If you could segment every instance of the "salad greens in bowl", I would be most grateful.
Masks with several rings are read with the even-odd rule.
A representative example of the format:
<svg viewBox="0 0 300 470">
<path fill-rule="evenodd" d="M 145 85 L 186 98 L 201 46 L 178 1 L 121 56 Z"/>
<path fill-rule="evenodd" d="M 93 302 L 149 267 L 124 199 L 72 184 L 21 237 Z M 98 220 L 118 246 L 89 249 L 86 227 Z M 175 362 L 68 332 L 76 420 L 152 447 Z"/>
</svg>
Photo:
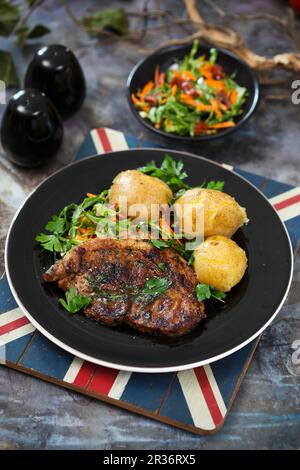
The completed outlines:
<svg viewBox="0 0 300 470">
<path fill-rule="evenodd" d="M 229 52 L 222 49 L 199 45 L 197 40 L 192 45 L 166 48 L 154 53 L 137 64 L 128 78 L 128 99 L 130 107 L 137 119 L 149 129 L 164 137 L 188 141 L 209 140 L 229 134 L 240 127 L 253 113 L 258 102 L 259 92 L 259 86 L 254 72 L 240 59 Z"/>
</svg>

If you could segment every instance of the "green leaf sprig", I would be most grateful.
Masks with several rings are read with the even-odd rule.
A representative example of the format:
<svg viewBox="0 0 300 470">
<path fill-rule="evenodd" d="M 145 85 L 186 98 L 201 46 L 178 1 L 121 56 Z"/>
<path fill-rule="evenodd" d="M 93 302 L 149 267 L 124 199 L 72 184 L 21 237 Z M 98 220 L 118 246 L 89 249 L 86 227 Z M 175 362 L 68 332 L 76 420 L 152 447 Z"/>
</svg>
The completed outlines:
<svg viewBox="0 0 300 470">
<path fill-rule="evenodd" d="M 88 296 L 83 296 L 79 294 L 77 289 L 75 287 L 71 287 L 65 294 L 65 299 L 61 298 L 59 299 L 59 303 L 61 304 L 64 309 L 73 314 L 76 313 L 83 308 L 87 306 L 92 302 L 92 298 Z"/>
<path fill-rule="evenodd" d="M 195 289 L 195 292 L 198 300 L 201 302 L 208 299 L 212 298 L 219 301 L 224 302 L 226 295 L 224 292 L 215 289 L 206 284 L 198 283 Z"/>
<path fill-rule="evenodd" d="M 149 162 L 148 164 L 142 167 L 138 168 L 139 171 L 150 176 L 156 177 L 160 179 L 166 183 L 170 187 L 173 192 L 177 192 L 181 189 L 187 189 L 191 187 L 183 181 L 189 175 L 183 170 L 184 164 L 180 159 L 177 163 L 170 155 L 166 154 L 164 160 L 159 168 L 154 161 Z"/>
</svg>

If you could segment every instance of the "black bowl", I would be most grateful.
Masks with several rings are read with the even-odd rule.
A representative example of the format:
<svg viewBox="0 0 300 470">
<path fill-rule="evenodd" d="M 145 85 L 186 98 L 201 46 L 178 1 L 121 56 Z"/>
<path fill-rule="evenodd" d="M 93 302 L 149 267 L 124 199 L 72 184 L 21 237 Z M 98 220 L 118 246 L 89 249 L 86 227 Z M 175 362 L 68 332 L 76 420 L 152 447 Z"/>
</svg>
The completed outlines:
<svg viewBox="0 0 300 470">
<path fill-rule="evenodd" d="M 161 71 L 165 71 L 175 62 L 184 58 L 184 56 L 190 52 L 192 44 L 166 47 L 157 51 L 138 62 L 129 75 L 127 82 L 127 97 L 130 108 L 137 120 L 147 128 L 161 138 L 186 143 L 190 144 L 202 141 L 208 141 L 229 135 L 237 130 L 248 120 L 255 110 L 259 99 L 259 84 L 255 73 L 244 61 L 230 52 L 221 48 L 217 48 L 218 54 L 217 63 L 223 67 L 227 75 L 231 75 L 234 71 L 236 74 L 235 80 L 238 84 L 247 88 L 248 94 L 243 109 L 243 113 L 236 118 L 236 126 L 218 131 L 216 134 L 193 137 L 189 136 L 184 136 L 168 133 L 153 126 L 151 122 L 141 117 L 138 112 L 131 99 L 132 93 L 135 93 L 147 83 L 154 75 L 155 66 L 158 65 Z M 212 46 L 206 45 L 199 45 L 197 55 L 208 54 Z"/>
</svg>

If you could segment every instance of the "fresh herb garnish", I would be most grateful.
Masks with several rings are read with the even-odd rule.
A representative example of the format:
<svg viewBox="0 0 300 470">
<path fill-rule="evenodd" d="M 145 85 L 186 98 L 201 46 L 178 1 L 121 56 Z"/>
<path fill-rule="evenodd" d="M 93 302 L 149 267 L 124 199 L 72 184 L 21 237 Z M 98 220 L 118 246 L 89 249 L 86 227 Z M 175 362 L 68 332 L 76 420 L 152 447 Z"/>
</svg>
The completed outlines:
<svg viewBox="0 0 300 470">
<path fill-rule="evenodd" d="M 151 176 L 156 177 L 167 183 L 173 192 L 176 192 L 183 188 L 187 189 L 189 187 L 183 180 L 187 177 L 187 173 L 183 169 L 184 165 L 182 161 L 180 160 L 177 162 L 170 156 L 166 154 L 164 160 L 159 168 L 153 160 L 146 165 L 137 169 L 140 171 Z"/>
<path fill-rule="evenodd" d="M 42 246 L 45 250 L 53 252 L 63 253 L 67 251 L 72 247 L 72 243 L 64 238 L 60 237 L 55 234 L 47 234 L 41 233 L 36 237 L 36 241 L 38 241 Z"/>
<path fill-rule="evenodd" d="M 154 247 L 158 248 L 159 249 L 168 248 L 170 245 L 169 240 L 167 241 L 159 239 L 152 239 L 150 240 Z"/>
<path fill-rule="evenodd" d="M 135 297 L 137 301 L 149 303 L 152 302 L 166 291 L 172 284 L 170 280 L 166 278 L 157 278 L 153 277 L 148 279 L 145 283 L 143 287 L 138 293 Z"/>
<path fill-rule="evenodd" d="M 207 183 L 206 186 L 207 189 L 212 189 L 216 190 L 223 191 L 224 185 L 225 184 L 224 181 L 211 181 Z"/>
<path fill-rule="evenodd" d="M 92 301 L 91 297 L 81 296 L 78 292 L 76 288 L 72 287 L 65 293 L 66 300 L 61 298 L 60 300 L 59 298 L 59 302 L 63 307 L 64 309 L 71 313 L 76 313 L 84 307 L 89 305 Z"/>
<path fill-rule="evenodd" d="M 158 266 L 161 271 L 165 271 L 166 267 L 165 263 L 161 262 L 160 263 L 159 261 Z"/>
<path fill-rule="evenodd" d="M 195 290 L 197 298 L 199 301 L 203 301 L 207 299 L 213 298 L 222 302 L 224 302 L 224 297 L 225 299 L 226 295 L 224 292 L 214 289 L 207 284 L 198 283 L 195 289 Z"/>
<path fill-rule="evenodd" d="M 90 220 L 96 215 L 95 208 L 97 204 L 105 204 L 108 200 L 108 191 L 104 191 L 96 196 L 85 198 L 81 204 L 71 204 L 67 206 L 57 215 L 52 216 L 52 218 L 47 224 L 44 229 L 51 233 L 40 233 L 35 239 L 40 243 L 45 250 L 58 253 L 63 254 L 79 243 L 82 237 L 82 231 L 90 236 L 95 232 L 96 226 L 99 220 Z"/>
</svg>

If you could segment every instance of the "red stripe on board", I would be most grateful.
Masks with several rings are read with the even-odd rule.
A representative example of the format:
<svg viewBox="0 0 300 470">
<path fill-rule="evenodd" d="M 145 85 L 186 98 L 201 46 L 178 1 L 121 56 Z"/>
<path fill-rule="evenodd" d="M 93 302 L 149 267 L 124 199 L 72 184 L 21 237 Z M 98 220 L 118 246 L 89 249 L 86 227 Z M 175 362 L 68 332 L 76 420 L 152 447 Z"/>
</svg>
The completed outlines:
<svg viewBox="0 0 300 470">
<path fill-rule="evenodd" d="M 0 336 L 1 336 L 27 324 L 30 323 L 30 322 L 26 316 L 24 316 L 9 323 L 0 327 Z"/>
<path fill-rule="evenodd" d="M 290 206 L 298 202 L 300 202 L 300 194 L 295 196 L 294 196 L 287 199 L 283 201 L 279 202 L 275 204 L 274 203 L 274 207 L 278 210 L 280 210 Z"/>
<path fill-rule="evenodd" d="M 95 368 L 95 364 L 94 366 L 91 362 L 84 361 L 73 383 L 73 384 L 78 386 L 81 387 L 86 387 L 90 379 Z"/>
<path fill-rule="evenodd" d="M 215 425 L 217 426 L 221 424 L 223 420 L 223 417 L 220 410 L 212 389 L 205 371 L 204 367 L 194 368 L 194 371 L 203 394 L 209 410 Z"/>
<path fill-rule="evenodd" d="M 108 152 L 112 151 L 112 148 L 109 140 L 107 136 L 106 132 L 104 128 L 98 128 L 97 131 L 98 135 L 102 145 L 104 152 Z"/>
<path fill-rule="evenodd" d="M 97 366 L 95 374 L 91 383 L 88 390 L 96 392 L 100 394 L 108 395 L 117 376 L 120 371 L 100 366 Z"/>
</svg>

